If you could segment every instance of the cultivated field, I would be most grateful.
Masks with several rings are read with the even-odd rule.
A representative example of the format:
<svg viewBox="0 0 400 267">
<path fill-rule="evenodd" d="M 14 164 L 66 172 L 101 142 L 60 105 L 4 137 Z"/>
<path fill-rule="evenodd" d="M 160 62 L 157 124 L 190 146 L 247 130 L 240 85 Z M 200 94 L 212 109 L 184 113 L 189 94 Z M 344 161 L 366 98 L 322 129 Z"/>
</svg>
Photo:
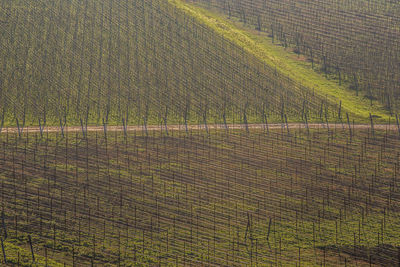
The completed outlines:
<svg viewBox="0 0 400 267">
<path fill-rule="evenodd" d="M 0 0 L 0 266 L 347 266 L 400 266 L 400 119 L 398 115 L 400 67 L 400 3 L 387 0 L 267 0 L 120 0 Z"/>
<path fill-rule="evenodd" d="M 315 95 L 312 90 L 281 74 L 236 44 L 227 40 L 202 23 L 166 1 L 159 0 L 149 1 L 96 1 L 92 0 L 82 1 L 13 1 L 1 0 L 0 13 L 5 16 L 0 28 L 1 61 L 0 82 L 2 88 L 0 96 L 0 117 L 1 125 L 15 126 L 38 125 L 79 125 L 128 124 L 189 123 L 220 122 L 263 122 L 265 115 L 272 121 L 282 121 L 285 114 L 292 120 L 302 121 L 307 112 L 308 120 L 323 118 L 326 112 L 331 119 L 341 109 L 340 102 L 327 101 L 324 96 Z M 342 113 L 348 112 L 344 107 Z"/>
<path fill-rule="evenodd" d="M 299 264 L 303 266 L 314 265 L 397 265 L 397 252 L 399 224 L 399 132 L 373 129 L 351 130 L 347 128 L 323 129 L 241 130 L 213 130 L 209 132 L 192 130 L 188 134 L 183 131 L 156 131 L 120 132 L 69 133 L 63 139 L 60 133 L 31 133 L 19 138 L 17 134 L 4 134 L 0 135 L 1 173 L 2 229 L 6 256 L 9 263 L 19 262 L 28 266 L 32 260 L 28 239 L 30 234 L 36 261 L 42 264 L 47 260 L 52 267 L 58 264 L 85 266 L 91 264 L 132 266 L 165 265 L 185 265 L 263 266 L 273 264 L 285 266 Z"/>
<path fill-rule="evenodd" d="M 268 33 L 273 42 L 279 43 L 286 47 L 291 47 L 297 53 L 305 55 L 314 63 L 320 63 L 318 69 L 326 75 L 333 75 L 342 82 L 345 81 L 349 82 L 351 89 L 372 101 L 380 101 L 393 113 L 398 112 L 400 91 L 399 85 L 400 61 L 400 6 L 398 2 L 387 0 L 357 0 L 353 1 L 341 0 L 328 1 L 324 0 L 299 1 L 287 0 L 273 0 L 269 1 L 259 0 L 193 0 L 189 2 L 200 3 L 206 8 L 218 10 L 231 19 L 238 20 L 256 30 Z"/>
</svg>

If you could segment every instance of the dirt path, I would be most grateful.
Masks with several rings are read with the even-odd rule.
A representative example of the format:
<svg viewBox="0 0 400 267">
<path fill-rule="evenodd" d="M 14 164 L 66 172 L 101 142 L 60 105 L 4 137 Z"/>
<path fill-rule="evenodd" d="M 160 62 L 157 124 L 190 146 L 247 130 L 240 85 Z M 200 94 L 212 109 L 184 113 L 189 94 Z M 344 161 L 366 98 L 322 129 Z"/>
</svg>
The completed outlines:
<svg viewBox="0 0 400 267">
<path fill-rule="evenodd" d="M 59 127 L 52 126 L 43 128 L 37 127 L 27 127 L 18 129 L 17 127 L 3 128 L 1 131 L 2 134 L 7 133 L 18 133 L 19 131 L 22 133 L 36 133 L 41 131 L 46 132 L 81 132 L 83 127 L 79 126 L 66 126 L 62 129 Z M 127 126 L 126 131 L 145 131 L 147 127 L 147 132 L 148 131 L 165 131 L 165 125 L 149 125 L 146 127 L 142 126 Z M 206 129 L 211 130 L 220 129 L 225 130 L 225 124 L 211 124 L 206 127 L 203 123 L 202 125 L 188 125 L 187 130 L 204 130 Z M 399 130 L 397 125 L 389 125 L 381 124 L 379 125 L 374 125 L 374 129 L 385 130 Z M 167 125 L 167 131 L 185 131 L 186 129 L 185 125 Z M 104 126 L 88 126 L 86 131 L 91 132 L 104 132 Z M 289 129 L 293 129 L 306 128 L 307 126 L 302 123 L 289 123 L 288 125 Z M 268 124 L 268 129 L 272 130 L 275 129 L 286 129 L 286 124 Z M 316 129 L 321 128 L 326 129 L 328 126 L 323 123 L 308 124 L 308 128 Z M 246 129 L 246 124 L 227 124 L 228 129 Z M 248 129 L 266 129 L 266 124 L 247 124 Z M 348 129 L 348 124 L 329 124 L 330 130 L 335 128 L 339 129 L 341 128 Z M 365 124 L 356 124 L 351 126 L 352 129 L 368 129 L 372 126 Z M 124 126 L 107 126 L 107 131 L 124 131 Z"/>
</svg>

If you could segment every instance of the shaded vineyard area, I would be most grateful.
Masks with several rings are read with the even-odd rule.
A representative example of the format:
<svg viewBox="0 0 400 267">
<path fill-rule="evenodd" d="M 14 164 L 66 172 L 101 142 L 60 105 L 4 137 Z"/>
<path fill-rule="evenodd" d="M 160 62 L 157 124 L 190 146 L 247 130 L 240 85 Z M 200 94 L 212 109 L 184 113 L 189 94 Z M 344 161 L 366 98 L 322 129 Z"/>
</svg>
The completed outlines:
<svg viewBox="0 0 400 267">
<path fill-rule="evenodd" d="M 277 122 L 284 114 L 293 119 L 301 120 L 299 112 L 308 113 L 309 119 L 319 119 L 326 109 L 332 118 L 339 108 L 339 103 L 330 103 L 323 97 L 315 96 L 310 88 L 305 88 L 269 67 L 237 45 L 223 38 L 197 20 L 163 0 L 142 1 L 138 0 L 115 1 L 111 0 L 100 1 L 88 0 L 20 1 L 0 0 L 0 60 L 0 123 L 6 126 L 45 125 L 103 125 L 175 123 L 183 122 L 196 123 L 207 121 L 231 122 L 247 120 L 261 122 L 264 113 Z"/>
<path fill-rule="evenodd" d="M 218 10 L 224 13 L 227 17 L 236 19 L 259 31 L 267 32 L 272 41 L 292 48 L 295 52 L 305 55 L 314 63 L 319 63 L 318 69 L 327 75 L 334 75 L 341 83 L 345 81 L 349 83 L 350 88 L 360 95 L 373 101 L 378 100 L 386 106 L 390 113 L 398 112 L 400 91 L 399 85 L 400 61 L 400 5 L 397 1 L 383 0 L 358 0 L 354 1 L 340 0 L 329 1 L 323 0 L 301 1 L 287 0 L 283 1 L 277 0 L 266 1 L 262 0 L 192 0 L 191 2 L 202 3 L 204 7 Z"/>
<path fill-rule="evenodd" d="M 16 134 L 4 133 L 0 136 L 1 224 L 1 235 L 8 264 L 19 262 L 27 267 L 33 260 L 28 236 L 30 236 L 36 263 L 73 266 L 103 265 L 107 266 L 170 265 L 248 266 L 277 264 L 284 266 L 336 265 L 385 266 L 398 264 L 399 200 L 400 137 L 397 131 L 332 127 L 323 129 L 242 130 L 178 131 L 99 132 L 75 133 L 25 133 L 20 137 Z"/>
</svg>

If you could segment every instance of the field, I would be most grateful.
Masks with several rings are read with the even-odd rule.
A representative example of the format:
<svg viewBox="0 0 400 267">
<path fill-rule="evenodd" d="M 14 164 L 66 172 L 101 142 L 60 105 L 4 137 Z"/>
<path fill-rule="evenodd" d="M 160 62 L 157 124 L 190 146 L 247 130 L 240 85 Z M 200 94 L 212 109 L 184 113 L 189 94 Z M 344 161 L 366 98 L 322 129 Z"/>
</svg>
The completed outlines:
<svg viewBox="0 0 400 267">
<path fill-rule="evenodd" d="M 274 264 L 285 266 L 299 264 L 303 266 L 325 264 L 330 266 L 339 264 L 362 265 L 374 264 L 387 266 L 397 264 L 397 254 L 399 223 L 399 132 L 395 131 L 351 129 L 351 136 L 347 127 L 322 129 L 242 130 L 189 131 L 173 131 L 127 132 L 88 133 L 85 137 L 78 133 L 65 134 L 64 138 L 58 133 L 39 134 L 31 133 L 19 138 L 17 134 L 1 134 L 1 171 L 2 231 L 8 233 L 4 243 L 8 262 L 19 263 L 28 267 L 32 260 L 27 237 L 31 236 L 36 261 L 43 264 L 46 260 L 55 266 L 65 263 L 76 266 L 99 265 L 145 266 L 161 264 L 178 265 L 242 266 Z"/>
<path fill-rule="evenodd" d="M 336 0 L 332 1 L 316 0 L 309 1 L 277 0 L 268 1 L 256 0 L 193 0 L 189 2 L 200 3 L 208 9 L 216 9 L 230 19 L 237 20 L 251 28 L 259 31 L 268 33 L 272 42 L 276 42 L 287 48 L 291 47 L 296 53 L 305 55 L 311 62 L 320 64 L 319 70 L 326 75 L 333 75 L 342 81 L 348 81 L 352 90 L 366 98 L 383 103 L 390 112 L 394 113 L 398 111 L 399 97 L 399 92 L 400 30 L 400 7 L 398 2 L 386 0 L 360 0 L 352 1 Z"/>
<path fill-rule="evenodd" d="M 0 266 L 332 266 L 400 266 L 400 122 L 399 112 L 400 35 L 400 3 L 387 0 L 306 0 L 191 0 L 0 0 Z"/>
<path fill-rule="evenodd" d="M 2 0 L 0 4 L 1 14 L 8 15 L 0 29 L 1 61 L 0 84 L 3 88 L 0 97 L 0 115 L 1 125 L 21 127 L 44 125 L 58 126 L 100 125 L 186 123 L 191 124 L 221 122 L 262 122 L 266 114 L 270 121 L 281 121 L 285 114 L 291 121 L 303 121 L 306 113 L 309 121 L 324 118 L 326 113 L 329 118 L 336 118 L 340 108 L 340 100 L 331 101 L 320 95 L 315 95 L 310 87 L 303 86 L 246 51 L 241 47 L 217 34 L 198 20 L 166 1 L 77 1 L 10 1 Z M 348 112 L 352 118 L 361 117 L 343 107 L 341 113 Z M 298 110 L 303 110 L 301 117 Z"/>
</svg>

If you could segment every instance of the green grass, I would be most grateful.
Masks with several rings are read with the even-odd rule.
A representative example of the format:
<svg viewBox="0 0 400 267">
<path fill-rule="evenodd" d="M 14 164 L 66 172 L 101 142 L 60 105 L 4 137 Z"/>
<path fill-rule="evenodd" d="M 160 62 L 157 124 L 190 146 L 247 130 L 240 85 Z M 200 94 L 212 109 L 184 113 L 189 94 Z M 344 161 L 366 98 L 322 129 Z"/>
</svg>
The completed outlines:
<svg viewBox="0 0 400 267">
<path fill-rule="evenodd" d="M 46 259 L 44 256 L 38 255 L 34 247 L 35 259 L 35 263 L 33 263 L 30 248 L 27 242 L 23 242 L 19 240 L 13 239 L 12 238 L 8 241 L 4 241 L 4 248 L 6 252 L 7 262 L 10 266 L 22 266 L 26 267 L 31 266 L 46 266 Z M 62 258 L 58 258 L 57 261 L 52 258 L 52 254 L 49 249 L 47 261 L 47 266 L 61 267 L 65 265 L 62 262 Z M 3 260 L 1 264 L 4 264 Z M 19 256 L 19 261 L 18 259 Z"/>
<path fill-rule="evenodd" d="M 356 96 L 356 93 L 348 88 L 346 84 L 340 86 L 338 81 L 327 78 L 324 74 L 318 72 L 312 69 L 312 64 L 306 60 L 298 58 L 296 54 L 278 44 L 272 43 L 272 39 L 264 34 L 248 28 L 238 21 L 229 20 L 223 15 L 203 8 L 197 5 L 185 3 L 180 0 L 169 0 L 170 3 L 183 10 L 203 23 L 225 38 L 244 48 L 247 52 L 251 53 L 268 65 L 275 68 L 280 73 L 289 77 L 299 84 L 306 87 L 312 92 L 314 92 L 322 97 L 326 97 L 330 102 L 337 103 L 342 102 L 343 109 L 351 114 L 361 121 L 369 121 L 369 113 L 381 117 L 380 122 L 386 122 L 388 117 L 390 116 L 388 112 L 383 106 L 376 102 L 371 105 L 369 100 L 360 96 Z"/>
</svg>

